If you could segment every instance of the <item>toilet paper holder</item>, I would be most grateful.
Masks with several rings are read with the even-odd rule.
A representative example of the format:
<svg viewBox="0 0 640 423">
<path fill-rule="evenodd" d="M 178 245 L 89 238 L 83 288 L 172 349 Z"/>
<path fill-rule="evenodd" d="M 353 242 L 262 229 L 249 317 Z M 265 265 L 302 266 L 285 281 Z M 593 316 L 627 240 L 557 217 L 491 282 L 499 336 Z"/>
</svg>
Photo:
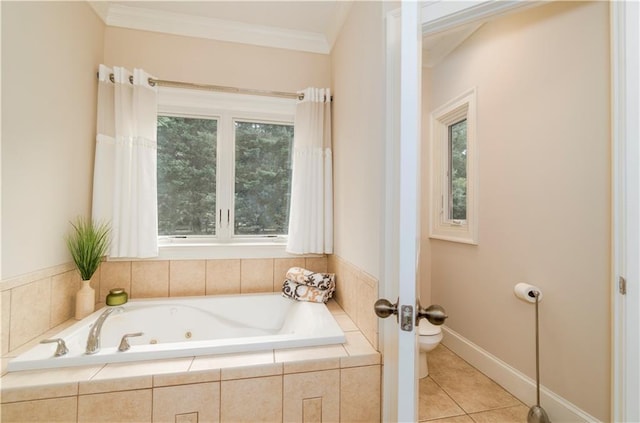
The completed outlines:
<svg viewBox="0 0 640 423">
<path fill-rule="evenodd" d="M 542 290 L 538 287 L 530 284 L 524 283 L 517 283 L 514 288 L 514 295 L 518 298 L 527 302 L 532 303 L 536 303 L 536 293 L 538 298 L 538 302 L 542 301 L 543 297 Z"/>
</svg>

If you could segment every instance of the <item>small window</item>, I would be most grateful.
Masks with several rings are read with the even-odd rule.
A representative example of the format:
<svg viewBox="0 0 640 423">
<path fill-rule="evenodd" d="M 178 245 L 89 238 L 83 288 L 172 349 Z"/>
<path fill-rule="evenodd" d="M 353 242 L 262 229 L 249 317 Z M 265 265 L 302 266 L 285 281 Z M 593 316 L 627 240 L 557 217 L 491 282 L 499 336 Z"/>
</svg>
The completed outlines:
<svg viewBox="0 0 640 423">
<path fill-rule="evenodd" d="M 475 88 L 442 106 L 431 113 L 431 168 L 430 237 L 440 239 L 473 244 L 477 244 L 477 191 L 476 160 L 477 154 L 475 134 Z"/>
<path fill-rule="evenodd" d="M 448 143 L 449 152 L 448 157 L 449 170 L 448 168 L 448 185 L 449 203 L 448 216 L 450 220 L 461 221 L 466 220 L 467 174 L 467 162 L 466 158 L 467 146 L 467 120 L 465 119 L 449 126 Z"/>
</svg>

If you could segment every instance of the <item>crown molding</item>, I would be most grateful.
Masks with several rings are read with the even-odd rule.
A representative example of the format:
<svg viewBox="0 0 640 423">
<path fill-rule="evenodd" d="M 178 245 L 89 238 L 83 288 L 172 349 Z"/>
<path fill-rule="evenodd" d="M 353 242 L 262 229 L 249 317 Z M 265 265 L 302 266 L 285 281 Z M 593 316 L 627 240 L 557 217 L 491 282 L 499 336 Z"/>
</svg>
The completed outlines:
<svg viewBox="0 0 640 423">
<path fill-rule="evenodd" d="M 325 35 L 320 33 L 311 32 L 248 24 L 240 22 L 154 10 L 117 4 L 109 4 L 106 13 L 100 2 L 89 2 L 96 12 L 108 26 L 118 27 L 209 39 L 223 41 L 325 54 L 329 54 L 331 47 Z"/>
</svg>

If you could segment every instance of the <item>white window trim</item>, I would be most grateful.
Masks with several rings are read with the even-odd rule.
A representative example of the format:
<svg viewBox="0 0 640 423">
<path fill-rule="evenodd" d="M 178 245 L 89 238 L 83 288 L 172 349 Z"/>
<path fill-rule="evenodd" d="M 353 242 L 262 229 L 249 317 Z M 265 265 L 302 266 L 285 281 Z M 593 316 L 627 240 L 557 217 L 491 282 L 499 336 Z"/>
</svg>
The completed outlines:
<svg viewBox="0 0 640 423">
<path fill-rule="evenodd" d="M 247 95 L 231 93 L 193 90 L 165 87 L 159 87 L 158 98 L 158 114 L 191 117 L 215 118 L 219 120 L 218 131 L 218 154 L 222 153 L 221 149 L 230 148 L 222 145 L 222 131 L 227 132 L 233 129 L 223 127 L 230 119 L 266 122 L 280 124 L 292 124 L 294 120 L 296 100 L 292 99 Z M 221 238 L 219 232 L 214 236 L 191 236 L 187 238 L 159 237 L 159 259 L 217 259 L 240 258 L 275 258 L 298 257 L 286 252 L 287 235 L 256 237 L 243 235 Z M 231 213 L 233 213 L 233 193 L 219 191 L 217 196 L 225 196 Z M 222 163 L 217 169 L 217 179 L 220 180 L 221 172 L 233 172 L 233 165 Z M 217 205 L 217 212 L 221 208 Z"/>
<path fill-rule="evenodd" d="M 478 174 L 477 163 L 478 157 L 476 127 L 476 89 L 472 88 L 433 111 L 430 116 L 430 126 L 431 130 L 430 139 L 430 207 L 429 234 L 430 238 L 477 245 L 478 241 Z M 462 221 L 448 219 L 449 190 L 448 185 L 448 148 L 449 126 L 467 118 L 467 219 Z"/>
</svg>

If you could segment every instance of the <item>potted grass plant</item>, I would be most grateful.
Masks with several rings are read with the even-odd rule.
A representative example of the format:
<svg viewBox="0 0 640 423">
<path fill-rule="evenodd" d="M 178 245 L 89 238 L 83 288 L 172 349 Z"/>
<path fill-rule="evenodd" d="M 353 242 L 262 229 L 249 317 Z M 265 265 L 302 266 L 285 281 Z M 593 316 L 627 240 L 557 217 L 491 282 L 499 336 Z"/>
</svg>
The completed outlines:
<svg viewBox="0 0 640 423">
<path fill-rule="evenodd" d="M 66 239 L 67 247 L 80 274 L 82 281 L 82 285 L 76 296 L 76 303 L 75 318 L 79 320 L 86 316 L 94 311 L 95 303 L 95 291 L 90 285 L 90 280 L 98 268 L 109 247 L 110 225 L 106 223 L 99 223 L 83 217 L 79 217 L 75 221 L 71 223 L 72 229 Z"/>
</svg>

